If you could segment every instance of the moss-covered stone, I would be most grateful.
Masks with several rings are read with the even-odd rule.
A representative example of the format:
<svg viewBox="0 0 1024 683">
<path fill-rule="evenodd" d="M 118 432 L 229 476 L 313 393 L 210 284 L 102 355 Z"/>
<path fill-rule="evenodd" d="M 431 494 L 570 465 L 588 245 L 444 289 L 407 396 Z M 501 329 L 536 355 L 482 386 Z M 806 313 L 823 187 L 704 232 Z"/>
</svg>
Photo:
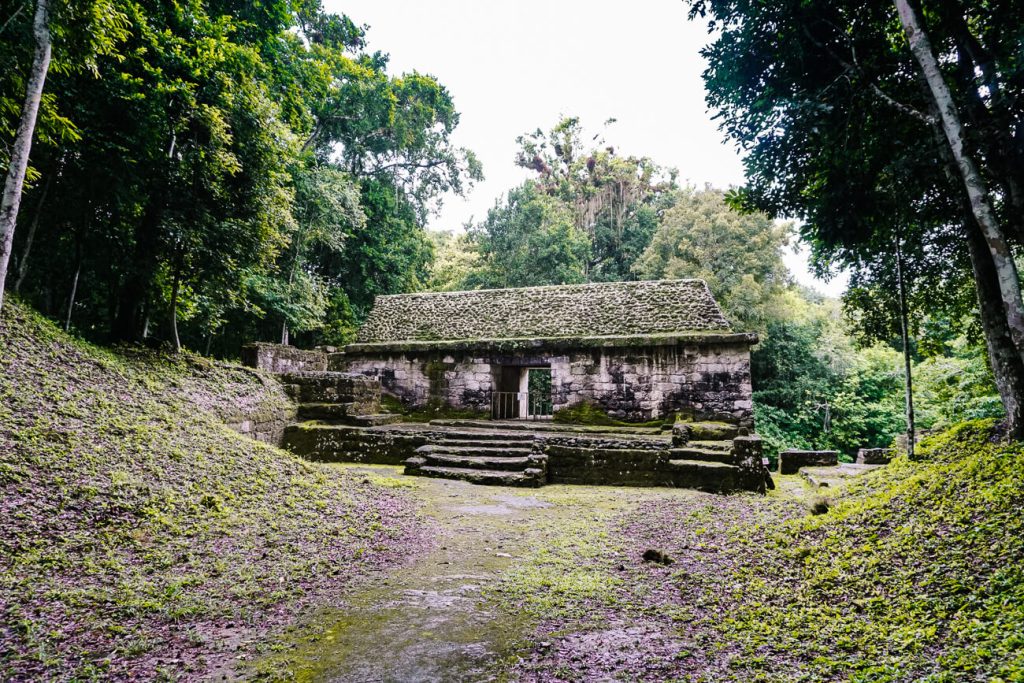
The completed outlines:
<svg viewBox="0 0 1024 683">
<path fill-rule="evenodd" d="M 667 419 L 660 419 L 641 422 L 629 422 L 616 419 L 608 415 L 606 411 L 590 401 L 583 401 L 554 412 L 553 419 L 557 423 L 583 425 L 617 426 L 659 427 L 666 424 Z M 671 425 L 671 415 L 667 421 Z"/>
</svg>

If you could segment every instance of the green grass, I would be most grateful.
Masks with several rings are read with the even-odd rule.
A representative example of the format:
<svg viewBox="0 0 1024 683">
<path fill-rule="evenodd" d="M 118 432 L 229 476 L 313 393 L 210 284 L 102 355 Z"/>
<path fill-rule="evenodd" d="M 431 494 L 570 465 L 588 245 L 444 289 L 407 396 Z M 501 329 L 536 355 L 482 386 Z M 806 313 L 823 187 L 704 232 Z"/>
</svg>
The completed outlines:
<svg viewBox="0 0 1024 683">
<path fill-rule="evenodd" d="M 15 301 L 7 301 L 0 330 L 0 498 L 4 506 L 0 538 L 0 679 L 156 678 L 162 665 L 179 676 L 197 676 L 213 661 L 236 657 L 223 643 L 258 638 L 316 592 L 351 581 L 375 563 L 386 562 L 410 536 L 409 506 L 394 499 L 401 493 L 353 475 L 312 464 L 231 431 L 223 421 L 245 415 L 255 419 L 282 414 L 290 405 L 276 380 L 249 369 L 214 363 L 194 355 L 171 356 L 129 348 L 106 350 L 74 339 Z"/>
</svg>

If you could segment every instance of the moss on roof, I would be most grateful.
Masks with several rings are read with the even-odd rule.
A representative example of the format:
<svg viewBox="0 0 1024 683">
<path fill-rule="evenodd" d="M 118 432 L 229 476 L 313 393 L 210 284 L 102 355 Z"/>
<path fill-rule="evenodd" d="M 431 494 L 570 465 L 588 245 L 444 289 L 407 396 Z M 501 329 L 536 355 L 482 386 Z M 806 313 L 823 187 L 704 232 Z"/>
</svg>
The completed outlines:
<svg viewBox="0 0 1024 683">
<path fill-rule="evenodd" d="M 703 279 L 606 283 L 380 296 L 358 336 L 359 344 L 490 339 L 529 339 L 577 337 L 650 335 L 686 332 L 727 332 L 731 329 Z"/>
</svg>

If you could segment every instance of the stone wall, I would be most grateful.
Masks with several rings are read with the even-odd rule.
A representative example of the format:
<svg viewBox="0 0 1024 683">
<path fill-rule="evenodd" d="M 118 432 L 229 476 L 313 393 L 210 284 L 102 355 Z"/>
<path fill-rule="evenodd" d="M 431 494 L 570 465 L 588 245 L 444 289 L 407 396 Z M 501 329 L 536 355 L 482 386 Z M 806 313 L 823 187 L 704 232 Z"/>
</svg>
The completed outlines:
<svg viewBox="0 0 1024 683">
<path fill-rule="evenodd" d="M 294 406 L 278 410 L 250 413 L 243 413 L 227 416 L 223 419 L 228 427 L 240 433 L 256 440 L 276 446 L 280 446 L 287 427 L 297 419 L 297 412 Z"/>
<path fill-rule="evenodd" d="M 497 391 L 501 367 L 550 367 L 552 375 L 552 402 L 556 411 L 589 401 L 612 417 L 624 421 L 641 422 L 681 413 L 691 418 L 722 420 L 748 425 L 752 423 L 749 342 L 717 342 L 710 335 L 707 342 L 656 346 L 628 346 L 574 349 L 570 348 L 540 349 L 500 352 L 481 348 L 458 351 L 383 351 L 379 353 L 347 353 L 330 355 L 329 367 L 333 370 L 358 373 L 379 379 L 384 389 L 413 408 L 442 405 L 457 409 L 490 411 L 490 391 Z"/>
<path fill-rule="evenodd" d="M 322 371 L 327 370 L 327 354 L 319 350 L 303 350 L 290 346 L 261 342 L 244 345 L 242 352 L 242 361 L 243 365 L 274 373 L 298 372 L 303 371 Z"/>
</svg>

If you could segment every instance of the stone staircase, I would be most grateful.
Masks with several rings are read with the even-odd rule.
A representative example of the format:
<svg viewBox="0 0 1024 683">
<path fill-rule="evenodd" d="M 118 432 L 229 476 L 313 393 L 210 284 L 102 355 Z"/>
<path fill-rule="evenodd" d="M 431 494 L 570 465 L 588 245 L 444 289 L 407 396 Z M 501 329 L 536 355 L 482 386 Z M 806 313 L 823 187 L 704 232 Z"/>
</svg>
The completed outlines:
<svg viewBox="0 0 1024 683">
<path fill-rule="evenodd" d="M 414 456 L 405 460 L 405 473 L 409 475 L 456 479 L 478 484 L 535 487 L 545 484 L 547 473 L 547 457 L 536 450 L 534 434 L 526 432 L 493 431 L 482 429 L 450 429 L 434 432 L 431 442 L 417 448 Z"/>
</svg>

